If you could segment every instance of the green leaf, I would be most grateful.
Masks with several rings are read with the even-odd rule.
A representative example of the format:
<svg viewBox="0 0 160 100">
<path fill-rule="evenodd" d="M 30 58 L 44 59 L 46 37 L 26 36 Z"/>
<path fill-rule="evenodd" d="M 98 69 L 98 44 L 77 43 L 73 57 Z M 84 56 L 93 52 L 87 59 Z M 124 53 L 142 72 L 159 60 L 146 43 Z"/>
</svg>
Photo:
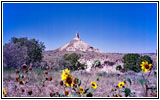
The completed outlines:
<svg viewBox="0 0 160 100">
<path fill-rule="evenodd" d="M 87 88 L 84 93 L 84 94 L 88 92 L 87 91 L 90 89 L 88 88 Z"/>
<path fill-rule="evenodd" d="M 84 93 L 84 94 L 94 91 L 94 89 L 92 88 L 87 88 Z"/>
<path fill-rule="evenodd" d="M 125 92 L 124 90 L 125 94 L 126 97 L 130 95 L 131 91 L 129 88 L 125 88 Z"/>
<path fill-rule="evenodd" d="M 97 75 L 96 80 L 97 81 L 99 81 L 99 77 Z"/>
<path fill-rule="evenodd" d="M 129 77 L 128 79 L 127 77 L 126 82 L 127 80 L 130 84 L 131 86 L 132 83 Z"/>
<path fill-rule="evenodd" d="M 78 80 L 78 86 L 82 85 L 81 84 L 81 80 L 79 78 Z"/>
<path fill-rule="evenodd" d="M 143 87 L 144 85 L 144 84 L 148 81 L 144 79 L 140 79 L 139 82 L 140 82 Z"/>
<path fill-rule="evenodd" d="M 97 67 L 101 65 L 101 62 L 99 60 L 95 60 L 97 61 L 94 61 L 94 66 Z"/>
<path fill-rule="evenodd" d="M 76 93 L 77 92 L 73 92 L 71 93 L 75 96 L 73 97 L 81 97 L 81 95 Z"/>
<path fill-rule="evenodd" d="M 119 94 L 121 94 L 123 91 L 120 90 L 118 93 Z"/>
<path fill-rule="evenodd" d="M 60 97 L 65 97 L 65 95 L 61 94 L 57 95 Z"/>
</svg>

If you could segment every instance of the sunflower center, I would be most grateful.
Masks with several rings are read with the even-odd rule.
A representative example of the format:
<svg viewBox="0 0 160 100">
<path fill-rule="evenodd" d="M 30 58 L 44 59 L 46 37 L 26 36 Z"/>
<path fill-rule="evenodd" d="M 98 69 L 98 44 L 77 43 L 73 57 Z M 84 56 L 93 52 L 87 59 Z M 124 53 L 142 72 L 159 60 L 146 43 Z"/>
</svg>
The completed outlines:
<svg viewBox="0 0 160 100">
<path fill-rule="evenodd" d="M 119 85 L 122 86 L 122 84 Z"/>
<path fill-rule="evenodd" d="M 65 72 L 65 75 L 67 75 L 69 74 Z"/>
<path fill-rule="evenodd" d="M 72 78 L 70 77 L 69 76 L 66 80 L 67 83 L 70 84 L 72 83 Z"/>
<path fill-rule="evenodd" d="M 95 86 L 95 84 L 92 84 L 92 86 Z"/>
<path fill-rule="evenodd" d="M 145 68 L 148 69 L 149 69 L 149 65 L 145 65 Z"/>
</svg>

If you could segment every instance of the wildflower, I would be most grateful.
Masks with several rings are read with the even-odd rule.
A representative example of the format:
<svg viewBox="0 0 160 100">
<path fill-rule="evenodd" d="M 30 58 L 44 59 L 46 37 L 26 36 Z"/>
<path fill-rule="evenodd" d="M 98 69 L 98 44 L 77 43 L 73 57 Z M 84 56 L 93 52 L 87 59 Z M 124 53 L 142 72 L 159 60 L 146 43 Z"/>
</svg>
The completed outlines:
<svg viewBox="0 0 160 100">
<path fill-rule="evenodd" d="M 50 93 L 50 97 L 53 97 L 53 93 Z"/>
<path fill-rule="evenodd" d="M 114 92 L 116 90 L 112 89 L 111 91 Z"/>
<path fill-rule="evenodd" d="M 49 76 L 48 79 L 50 81 L 52 81 L 52 76 Z"/>
<path fill-rule="evenodd" d="M 118 85 L 119 89 L 120 88 L 124 86 L 124 82 L 120 82 Z"/>
<path fill-rule="evenodd" d="M 157 97 L 157 89 L 155 92 L 155 97 Z"/>
<path fill-rule="evenodd" d="M 69 92 L 69 91 L 66 90 L 65 92 L 65 96 L 68 96 Z"/>
<path fill-rule="evenodd" d="M 25 91 L 22 87 L 21 90 L 23 93 Z"/>
<path fill-rule="evenodd" d="M 17 68 L 15 72 L 18 73 L 19 73 L 19 70 Z"/>
<path fill-rule="evenodd" d="M 29 90 L 28 93 L 30 95 L 32 95 L 32 90 Z"/>
<path fill-rule="evenodd" d="M 61 76 L 61 80 L 66 80 L 66 79 L 69 74 L 70 70 L 67 69 L 69 68 L 65 69 L 65 72 L 64 69 Z"/>
<path fill-rule="evenodd" d="M 79 87 L 80 91 L 80 94 L 83 94 L 84 92 L 83 88 L 81 86 Z"/>
<path fill-rule="evenodd" d="M 3 93 L 6 97 L 7 93 L 5 89 L 4 87 L 3 89 Z"/>
<path fill-rule="evenodd" d="M 95 82 L 91 82 L 92 89 L 93 88 L 97 88 L 97 84 Z"/>
<path fill-rule="evenodd" d="M 76 91 L 77 94 L 80 94 L 80 91 Z"/>
<path fill-rule="evenodd" d="M 29 71 L 25 70 L 24 69 L 24 73 L 27 73 Z"/>
<path fill-rule="evenodd" d="M 113 97 L 116 97 L 116 95 L 113 95 Z"/>
<path fill-rule="evenodd" d="M 19 77 L 16 77 L 16 81 L 19 81 Z"/>
<path fill-rule="evenodd" d="M 76 85 L 78 83 L 78 79 L 76 78 L 74 78 L 73 81 Z"/>
<path fill-rule="evenodd" d="M 70 76 L 69 74 L 66 78 L 65 82 L 63 83 L 68 87 L 73 86 L 73 82 L 71 74 Z"/>
<path fill-rule="evenodd" d="M 48 71 L 44 71 L 44 74 L 48 74 Z"/>
<path fill-rule="evenodd" d="M 60 85 L 63 86 L 63 81 L 60 81 Z"/>
<path fill-rule="evenodd" d="M 142 71 L 144 71 L 145 72 L 150 70 L 152 68 L 152 64 L 150 64 L 146 61 L 143 61 L 141 65 L 140 64 Z"/>
<path fill-rule="evenodd" d="M 19 84 L 24 85 L 24 81 L 20 81 Z"/>
<path fill-rule="evenodd" d="M 31 65 L 28 69 L 28 70 L 32 70 L 32 69 Z"/>
<path fill-rule="evenodd" d="M 26 66 L 28 65 L 24 64 L 21 66 L 25 69 L 28 67 Z"/>
<path fill-rule="evenodd" d="M 60 92 L 56 92 L 57 96 L 59 93 Z"/>
<path fill-rule="evenodd" d="M 86 93 L 86 97 L 92 97 L 93 95 L 90 91 L 87 95 Z"/>
<path fill-rule="evenodd" d="M 121 95 L 117 94 L 116 97 L 123 97 Z"/>
</svg>

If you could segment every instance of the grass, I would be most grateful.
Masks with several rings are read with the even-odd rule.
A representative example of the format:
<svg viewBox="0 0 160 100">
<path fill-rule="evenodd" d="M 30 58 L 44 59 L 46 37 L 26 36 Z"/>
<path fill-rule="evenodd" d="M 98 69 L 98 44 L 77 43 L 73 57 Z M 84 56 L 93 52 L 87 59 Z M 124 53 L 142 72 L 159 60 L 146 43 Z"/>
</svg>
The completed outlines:
<svg viewBox="0 0 160 100">
<path fill-rule="evenodd" d="M 15 73 L 15 70 L 11 69 L 4 69 L 3 72 L 3 87 L 6 89 L 8 98 L 9 97 L 31 97 L 29 96 L 35 97 L 50 97 L 50 93 L 57 92 L 64 94 L 64 89 L 59 83 L 61 80 L 61 72 L 54 71 L 52 70 L 48 72 L 48 75 L 44 74 L 44 70 L 38 68 L 34 68 L 26 74 L 24 74 L 24 78 L 22 80 L 27 83 L 25 85 L 21 85 L 14 79 L 19 75 Z M 71 75 L 80 79 L 82 82 L 81 86 L 84 88 L 87 87 L 91 87 L 90 83 L 93 81 L 97 83 L 98 85 L 98 86 L 94 92 L 93 90 L 93 96 L 98 97 L 103 97 L 112 96 L 111 91 L 111 90 L 117 86 L 119 82 L 123 81 L 128 77 L 124 75 L 117 75 L 117 73 L 109 74 L 104 72 L 102 73 L 92 73 L 88 74 L 86 73 L 82 73 L 75 71 L 77 72 L 71 72 Z M 140 83 L 139 84 L 138 79 L 131 79 L 132 81 L 132 85 L 126 84 L 126 87 L 130 87 L 132 92 L 135 92 L 137 97 L 142 97 L 144 96 L 144 92 L 142 87 Z M 157 86 L 157 79 L 151 75 L 150 79 L 152 83 L 150 84 Z M 50 81 L 45 81 L 45 79 L 49 76 L 52 76 L 52 80 Z M 28 91 L 32 91 L 32 93 L 30 96 L 28 93 Z M 96 78 L 99 77 L 99 81 L 96 81 Z M 24 89 L 25 91 L 26 92 L 22 92 L 21 89 Z M 43 82 L 44 80 L 45 82 L 43 85 Z M 22 74 L 21 72 L 20 75 Z"/>
</svg>

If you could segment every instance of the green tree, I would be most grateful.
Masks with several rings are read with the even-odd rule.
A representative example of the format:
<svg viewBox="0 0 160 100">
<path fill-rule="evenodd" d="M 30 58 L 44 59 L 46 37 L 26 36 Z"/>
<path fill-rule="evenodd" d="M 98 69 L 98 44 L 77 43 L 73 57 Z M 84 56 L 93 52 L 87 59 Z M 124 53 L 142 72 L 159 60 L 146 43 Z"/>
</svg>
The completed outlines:
<svg viewBox="0 0 160 100">
<path fill-rule="evenodd" d="M 20 43 L 21 46 L 23 46 L 27 47 L 28 51 L 28 53 L 29 59 L 27 63 L 41 62 L 41 61 L 43 57 L 42 52 L 44 51 L 45 47 L 44 43 L 43 42 L 39 42 L 39 41 L 35 39 L 30 39 L 29 41 L 27 37 L 22 38 L 18 38 L 14 37 L 12 39 L 11 37 L 11 42 L 16 43 L 14 44 L 19 43 Z"/>
<path fill-rule="evenodd" d="M 151 57 L 150 57 L 146 55 L 144 56 L 139 57 L 137 61 L 137 65 L 139 65 L 144 61 L 148 61 L 149 64 L 152 64 L 153 61 L 152 61 Z"/>
<path fill-rule="evenodd" d="M 27 37 L 21 38 L 12 37 L 10 42 L 8 43 L 3 46 L 5 51 L 4 52 L 4 56 L 3 54 L 4 59 L 4 63 L 6 66 L 15 67 L 22 66 L 20 65 L 24 63 L 28 64 L 32 63 L 34 66 L 34 64 L 37 65 L 37 63 L 40 63 L 43 57 L 42 52 L 44 51 L 45 47 L 43 42 L 39 42 L 39 41 L 35 39 L 30 39 L 30 41 Z M 10 58 L 12 57 L 13 59 Z M 13 65 L 15 66 L 12 66 Z"/>
<path fill-rule="evenodd" d="M 140 72 L 141 69 L 140 68 L 138 64 L 137 66 L 137 61 L 140 56 L 141 55 L 137 54 L 129 53 L 131 54 L 126 54 L 123 56 L 123 60 L 122 60 L 124 64 L 124 69 L 125 71 L 132 70 L 136 72 Z"/>
<path fill-rule="evenodd" d="M 63 56 L 64 60 L 69 61 L 69 62 L 71 65 L 67 67 L 71 70 L 75 70 L 84 69 L 84 64 L 81 64 L 78 60 L 80 59 L 81 55 L 74 53 L 70 54 L 66 54 Z"/>
</svg>

